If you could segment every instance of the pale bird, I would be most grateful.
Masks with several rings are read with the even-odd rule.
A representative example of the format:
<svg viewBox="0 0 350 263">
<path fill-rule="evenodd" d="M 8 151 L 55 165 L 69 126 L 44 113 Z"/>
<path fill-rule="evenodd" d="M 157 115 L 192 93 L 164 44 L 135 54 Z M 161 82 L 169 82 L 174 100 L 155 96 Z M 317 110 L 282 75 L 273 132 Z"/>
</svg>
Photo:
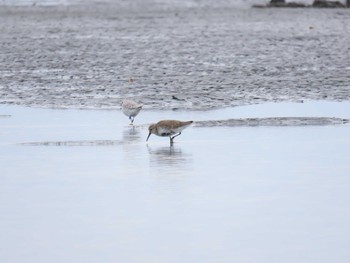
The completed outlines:
<svg viewBox="0 0 350 263">
<path fill-rule="evenodd" d="M 164 137 L 168 137 L 170 138 L 170 142 L 171 146 L 173 143 L 173 139 L 178 136 L 181 135 L 182 130 L 184 129 L 193 123 L 193 121 L 188 121 L 168 120 L 162 120 L 157 123 L 153 124 L 150 125 L 148 129 L 149 130 L 149 134 L 146 140 L 147 142 L 151 134 L 154 134 L 158 136 Z"/>
<path fill-rule="evenodd" d="M 127 116 L 128 116 L 131 121 L 130 125 L 131 124 L 132 125 L 134 121 L 134 119 L 138 114 L 141 110 L 143 106 L 142 104 L 137 103 L 134 101 L 126 99 L 124 99 L 121 104 L 123 113 Z"/>
</svg>

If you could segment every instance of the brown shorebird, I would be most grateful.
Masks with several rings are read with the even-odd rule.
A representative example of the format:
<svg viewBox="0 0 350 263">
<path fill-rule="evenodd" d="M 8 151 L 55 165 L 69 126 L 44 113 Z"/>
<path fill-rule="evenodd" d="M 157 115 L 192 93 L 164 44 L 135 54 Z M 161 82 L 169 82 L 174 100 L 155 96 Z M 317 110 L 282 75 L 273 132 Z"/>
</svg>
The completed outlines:
<svg viewBox="0 0 350 263">
<path fill-rule="evenodd" d="M 138 114 L 141 110 L 143 106 L 142 104 L 139 104 L 134 101 L 126 99 L 124 99 L 121 104 L 123 113 L 127 116 L 128 116 L 131 121 L 130 125 L 133 125 L 134 119 Z"/>
<path fill-rule="evenodd" d="M 158 136 L 164 137 L 168 137 L 170 138 L 170 142 L 171 146 L 173 143 L 173 139 L 178 136 L 181 135 L 182 130 L 189 126 L 189 125 L 193 123 L 193 121 L 188 121 L 168 120 L 163 120 L 149 126 L 149 134 L 146 141 L 148 141 L 149 138 L 151 134 L 154 134 Z"/>
</svg>

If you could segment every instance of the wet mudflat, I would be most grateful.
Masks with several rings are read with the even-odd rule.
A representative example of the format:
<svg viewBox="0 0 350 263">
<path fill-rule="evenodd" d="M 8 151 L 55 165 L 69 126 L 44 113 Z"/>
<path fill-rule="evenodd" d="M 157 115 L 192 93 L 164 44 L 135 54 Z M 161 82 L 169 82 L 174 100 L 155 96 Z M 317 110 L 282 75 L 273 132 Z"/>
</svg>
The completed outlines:
<svg viewBox="0 0 350 263">
<path fill-rule="evenodd" d="M 128 125 L 129 120 L 119 111 L 69 110 L 49 110 L 8 106 L 0 106 L 0 113 L 11 117 L 0 119 L 0 220 L 1 230 L 0 241 L 2 262 L 184 262 L 346 262 L 350 255 L 348 248 L 350 230 L 349 191 L 350 153 L 349 124 L 343 124 L 245 127 L 239 126 L 192 126 L 175 139 L 174 147 L 169 147 L 169 139 L 152 136 L 146 144 L 148 124 L 163 118 L 202 121 L 248 118 L 301 117 L 316 117 L 349 119 L 350 103 L 317 102 L 258 105 L 203 112 L 191 111 L 142 111 L 135 121 L 135 128 Z"/>
<path fill-rule="evenodd" d="M 55 1 L 36 1 L 37 5 L 4 6 L 0 7 L 0 103 L 57 108 L 93 108 L 116 109 L 123 98 L 132 97 L 143 103 L 150 109 L 184 109 L 199 110 L 276 101 L 323 100 L 346 101 L 350 99 L 349 85 L 350 77 L 350 36 L 349 9 L 254 9 L 239 1 L 158 1 L 152 0 L 108 1 L 59 1 L 59 5 L 44 5 Z"/>
</svg>

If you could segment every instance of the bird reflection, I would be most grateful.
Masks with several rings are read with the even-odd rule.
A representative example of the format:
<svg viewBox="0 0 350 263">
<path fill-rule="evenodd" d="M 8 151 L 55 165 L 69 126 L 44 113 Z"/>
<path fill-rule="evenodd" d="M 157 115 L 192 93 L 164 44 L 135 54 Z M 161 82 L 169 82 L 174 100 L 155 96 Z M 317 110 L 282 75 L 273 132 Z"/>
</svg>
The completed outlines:
<svg viewBox="0 0 350 263">
<path fill-rule="evenodd" d="M 140 141 L 141 139 L 141 134 L 138 128 L 134 126 L 131 127 L 123 131 L 123 141 L 126 142 L 133 142 Z"/>
<path fill-rule="evenodd" d="M 139 144 L 142 138 L 142 132 L 141 132 L 139 127 L 135 126 L 129 126 L 123 130 L 122 137 L 122 148 L 124 163 L 124 167 L 130 167 L 134 168 L 139 167 L 140 163 L 138 162 L 142 160 L 142 153 L 144 156 L 144 151 L 142 151 L 143 147 Z"/>
<path fill-rule="evenodd" d="M 183 171 L 190 170 L 192 162 L 192 155 L 184 153 L 181 149 L 174 146 L 160 147 L 151 147 L 147 145 L 148 150 L 150 159 L 150 166 L 153 168 L 161 168 L 163 172 L 177 173 Z"/>
</svg>

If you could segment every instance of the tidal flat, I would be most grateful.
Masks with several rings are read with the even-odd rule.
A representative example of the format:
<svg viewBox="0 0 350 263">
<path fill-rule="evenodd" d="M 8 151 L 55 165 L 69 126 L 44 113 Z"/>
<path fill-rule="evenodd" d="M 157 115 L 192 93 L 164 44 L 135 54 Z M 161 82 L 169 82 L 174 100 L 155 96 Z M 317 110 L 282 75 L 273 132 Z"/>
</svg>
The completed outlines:
<svg viewBox="0 0 350 263">
<path fill-rule="evenodd" d="M 253 9 L 251 4 L 263 4 L 258 0 L 135 0 L 131 1 L 113 0 L 0 0 L 0 263 L 75 263 L 79 262 L 174 263 L 242 263 L 348 263 L 350 236 L 350 123 L 350 45 L 349 9 Z M 168 139 L 154 136 L 146 143 L 149 125 L 163 119 L 194 120 L 193 125 L 182 132 L 171 148 Z M 120 109 L 120 101 L 129 97 L 145 105 L 132 127 Z"/>
<path fill-rule="evenodd" d="M 117 109 L 122 99 L 131 98 L 143 103 L 147 109 L 160 110 L 182 109 L 195 110 L 204 110 L 263 103 L 308 100 L 349 101 L 350 62 L 350 36 L 349 9 L 258 9 L 250 8 L 251 1 L 170 0 L 98 1 L 79 0 L 63 1 L 48 6 L 40 3 L 52 2 L 56 0 L 41 0 L 35 5 L 6 5 L 0 7 L 0 103 L 50 108 Z M 13 2 L 31 2 L 25 0 Z"/>
</svg>

